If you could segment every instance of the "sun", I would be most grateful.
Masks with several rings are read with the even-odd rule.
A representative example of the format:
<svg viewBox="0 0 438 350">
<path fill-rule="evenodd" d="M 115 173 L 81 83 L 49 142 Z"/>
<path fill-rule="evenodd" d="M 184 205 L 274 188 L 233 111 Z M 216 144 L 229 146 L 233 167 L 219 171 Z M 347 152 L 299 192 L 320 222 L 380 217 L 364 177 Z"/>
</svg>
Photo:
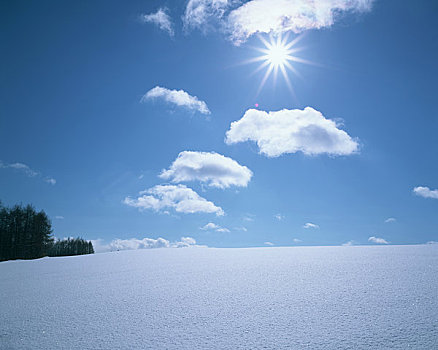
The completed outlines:
<svg viewBox="0 0 438 350">
<path fill-rule="evenodd" d="M 255 49 L 263 54 L 249 61 L 246 63 L 263 61 L 255 72 L 262 70 L 263 68 L 267 68 L 259 88 L 259 93 L 262 88 L 272 73 L 274 77 L 274 83 L 276 82 L 278 71 L 281 71 L 282 75 L 292 93 L 293 92 L 292 85 L 287 71 L 290 71 L 297 75 L 299 75 L 293 64 L 294 62 L 311 63 L 294 55 L 294 54 L 301 49 L 295 46 L 301 39 L 303 35 L 296 37 L 293 41 L 288 41 L 288 35 L 283 36 L 280 34 L 275 37 L 271 35 L 269 41 L 260 35 L 259 37 L 264 46 L 263 48 L 257 48 Z"/>
</svg>

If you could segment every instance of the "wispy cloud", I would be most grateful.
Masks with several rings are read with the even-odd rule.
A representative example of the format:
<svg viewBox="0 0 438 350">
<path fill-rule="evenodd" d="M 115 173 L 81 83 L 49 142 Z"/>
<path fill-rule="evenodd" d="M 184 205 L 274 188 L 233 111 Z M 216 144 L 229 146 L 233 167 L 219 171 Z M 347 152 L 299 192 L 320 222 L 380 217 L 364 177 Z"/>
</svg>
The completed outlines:
<svg viewBox="0 0 438 350">
<path fill-rule="evenodd" d="M 426 198 L 438 199 L 438 189 L 432 190 L 428 187 L 418 186 L 413 189 L 414 194 Z"/>
<path fill-rule="evenodd" d="M 274 246 L 274 243 L 267 241 L 268 242 L 264 242 L 264 244 L 270 246 Z"/>
<path fill-rule="evenodd" d="M 389 244 L 389 242 L 382 238 L 377 237 L 373 236 L 372 236 L 368 238 L 368 242 L 369 241 L 373 243 L 380 244 Z"/>
<path fill-rule="evenodd" d="M 208 28 L 212 28 L 214 23 L 216 23 L 221 20 L 224 16 L 226 11 L 233 1 L 234 2 L 236 0 L 189 0 L 187 4 L 183 18 L 184 27 L 188 29 L 194 28 L 199 29 L 205 32 Z"/>
<path fill-rule="evenodd" d="M 199 229 L 206 231 L 211 231 L 222 232 L 226 233 L 230 232 L 230 230 L 226 228 L 220 226 L 214 223 L 210 222 Z"/>
<path fill-rule="evenodd" d="M 343 242 L 342 246 L 351 246 L 355 245 L 355 242 L 352 240 L 349 241 L 344 243 Z"/>
<path fill-rule="evenodd" d="M 63 220 L 64 218 L 64 216 L 58 216 L 60 215 L 56 216 L 55 215 L 55 219 L 59 220 Z"/>
<path fill-rule="evenodd" d="M 123 202 L 124 204 L 144 210 L 149 209 L 156 211 L 162 211 L 171 208 L 180 213 L 213 213 L 219 216 L 224 215 L 224 211 L 213 203 L 200 196 L 193 190 L 183 185 L 157 185 L 147 190 L 140 192 L 140 196 L 136 198 L 126 197 Z"/>
<path fill-rule="evenodd" d="M 303 241 L 297 238 L 294 238 L 293 241 L 295 243 L 300 243 Z"/>
<path fill-rule="evenodd" d="M 195 96 L 189 95 L 186 91 L 182 90 L 173 90 L 158 86 L 156 86 L 150 90 L 142 97 L 141 102 L 145 102 L 151 99 L 162 98 L 167 102 L 180 107 L 184 107 L 188 109 L 193 111 L 197 111 L 203 114 L 209 114 L 211 113 L 204 101 L 200 100 Z"/>
<path fill-rule="evenodd" d="M 174 36 L 174 31 L 172 22 L 170 17 L 167 13 L 167 9 L 165 8 L 160 8 L 156 13 L 146 14 L 142 14 L 141 18 L 143 22 L 152 23 L 156 25 L 162 30 L 167 32 L 170 36 Z"/>
<path fill-rule="evenodd" d="M 275 218 L 280 221 L 284 219 L 285 217 L 285 216 L 279 213 L 278 213 L 274 215 L 274 219 Z"/>
<path fill-rule="evenodd" d="M 102 239 L 92 240 L 93 246 L 96 253 L 107 252 L 112 251 L 131 250 L 144 249 L 167 248 L 177 248 L 200 247 L 207 247 L 205 246 L 195 244 L 197 243 L 195 239 L 191 237 L 181 237 L 180 241 L 172 242 L 160 237 L 156 239 L 152 238 L 144 238 L 140 239 L 136 238 L 124 239 L 115 239 L 106 245 Z"/>
<path fill-rule="evenodd" d="M 396 218 L 391 217 L 389 218 L 388 218 L 383 222 L 388 223 L 392 223 L 397 221 Z"/>
<path fill-rule="evenodd" d="M 200 181 L 208 186 L 220 188 L 227 188 L 231 186 L 237 186 L 246 187 L 248 184 L 253 174 L 252 171 L 245 166 L 240 165 L 237 161 L 214 152 L 202 152 L 184 151 L 179 154 L 177 158 L 172 164 L 168 170 L 163 170 L 159 178 L 168 179 L 175 183 L 194 181 Z"/>
<path fill-rule="evenodd" d="M 303 228 L 308 229 L 318 229 L 319 227 L 319 225 L 308 222 L 309 223 L 305 223 L 303 226 Z"/>
<path fill-rule="evenodd" d="M 328 28 L 333 25 L 338 17 L 343 13 L 362 13 L 370 11 L 373 0 L 251 0 L 244 3 L 236 0 L 189 0 L 183 17 L 184 25 L 187 29 L 194 28 L 199 29 L 204 32 L 212 28 L 217 28 L 226 34 L 235 45 L 239 45 L 256 33 L 270 33 L 277 34 L 288 31 L 298 33 L 312 29 Z"/>
<path fill-rule="evenodd" d="M 301 152 L 307 155 L 329 154 L 335 156 L 355 154 L 358 150 L 358 143 L 354 140 L 344 131 L 339 129 L 335 121 L 326 118 L 318 111 L 310 107 L 307 107 L 303 110 L 296 109 L 292 110 L 284 109 L 279 111 L 269 112 L 253 109 L 249 109 L 240 120 L 231 123 L 230 129 L 226 133 L 226 144 L 233 144 L 248 141 L 252 141 L 256 142 L 259 148 L 259 152 L 269 157 L 277 157 L 283 154 Z"/>
<path fill-rule="evenodd" d="M 25 174 L 26 176 L 31 177 L 42 177 L 42 175 L 40 172 L 33 169 L 27 165 L 19 162 L 6 164 L 1 161 L 0 162 L 0 169 L 13 169 L 17 171 L 19 171 Z M 48 183 L 52 185 L 56 185 L 56 181 L 54 178 L 46 177 L 42 179 Z"/>
</svg>

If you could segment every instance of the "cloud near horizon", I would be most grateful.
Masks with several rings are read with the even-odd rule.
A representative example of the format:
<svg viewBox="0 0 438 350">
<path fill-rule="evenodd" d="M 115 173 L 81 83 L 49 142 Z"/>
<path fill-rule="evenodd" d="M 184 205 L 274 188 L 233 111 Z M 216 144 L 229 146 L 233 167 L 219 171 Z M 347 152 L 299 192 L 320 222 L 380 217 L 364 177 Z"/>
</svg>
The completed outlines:
<svg viewBox="0 0 438 350">
<path fill-rule="evenodd" d="M 333 156 L 350 155 L 358 152 L 359 144 L 344 131 L 339 128 L 335 121 L 325 118 L 319 111 L 307 106 L 304 110 L 295 109 L 291 110 L 285 109 L 278 111 L 267 112 L 254 109 L 247 110 L 241 119 L 231 123 L 230 128 L 226 133 L 225 142 L 229 145 L 241 142 L 252 141 L 256 142 L 260 153 L 268 157 L 277 157 L 283 154 L 301 152 L 307 155 L 329 154 Z"/>
<path fill-rule="evenodd" d="M 168 170 L 163 170 L 159 177 L 170 180 L 174 183 L 193 181 L 199 181 L 209 186 L 223 189 L 232 186 L 246 187 L 251 179 L 253 174 L 251 170 L 246 167 L 241 165 L 236 161 L 215 152 L 204 152 L 184 151 L 178 154 L 177 159 L 173 162 Z"/>
<path fill-rule="evenodd" d="M 162 30 L 167 32 L 170 36 L 174 36 L 174 33 L 172 21 L 170 17 L 167 13 L 167 9 L 165 8 L 159 8 L 157 12 L 156 13 L 146 14 L 142 15 L 141 18 L 143 22 L 151 23 L 156 25 Z"/>
<path fill-rule="evenodd" d="M 96 253 L 125 250 L 149 249 L 164 248 L 177 248 L 200 247 L 207 247 L 202 245 L 197 245 L 195 239 L 191 237 L 181 237 L 180 241 L 172 242 L 160 237 L 156 239 L 150 238 L 136 239 L 138 238 L 124 239 L 115 239 L 107 244 L 103 243 L 103 239 L 93 240 L 91 241 L 93 245 L 94 249 Z"/>
<path fill-rule="evenodd" d="M 438 189 L 432 190 L 428 187 L 418 186 L 413 189 L 414 194 L 426 198 L 438 199 Z"/>
<path fill-rule="evenodd" d="M 213 213 L 219 216 L 224 215 L 224 211 L 213 203 L 200 196 L 193 190 L 184 185 L 178 184 L 180 185 L 158 185 L 144 191 L 139 192 L 140 196 L 136 198 L 126 197 L 123 201 L 124 204 L 143 210 L 150 209 L 159 212 L 163 210 L 171 208 L 180 213 Z"/>
<path fill-rule="evenodd" d="M 195 96 L 192 96 L 183 90 L 173 90 L 158 86 L 156 86 L 150 90 L 142 97 L 140 102 L 144 103 L 148 100 L 160 98 L 164 99 L 165 101 L 169 103 L 180 107 L 184 107 L 190 110 L 199 112 L 206 115 L 211 113 L 204 101 L 200 100 Z"/>
<path fill-rule="evenodd" d="M 371 10 L 373 0 L 251 0 L 242 4 L 240 1 L 230 0 L 189 0 L 183 18 L 185 28 L 199 29 L 204 32 L 214 27 L 219 27 L 235 45 L 240 45 L 253 35 L 260 33 L 269 33 L 278 34 L 289 31 L 300 33 L 307 30 L 327 28 L 331 27 L 339 16 L 346 13 L 364 13 Z"/>
<path fill-rule="evenodd" d="M 377 237 L 373 236 L 372 236 L 368 238 L 368 241 L 378 244 L 389 244 L 389 242 L 382 238 Z"/>
</svg>

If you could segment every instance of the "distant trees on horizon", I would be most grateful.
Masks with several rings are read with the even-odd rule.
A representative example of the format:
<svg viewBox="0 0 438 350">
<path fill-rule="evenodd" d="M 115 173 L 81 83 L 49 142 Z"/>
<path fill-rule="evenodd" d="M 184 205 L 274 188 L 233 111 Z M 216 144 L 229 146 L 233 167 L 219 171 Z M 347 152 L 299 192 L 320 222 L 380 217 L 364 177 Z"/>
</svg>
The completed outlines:
<svg viewBox="0 0 438 350">
<path fill-rule="evenodd" d="M 4 207 L 0 201 L 0 261 L 19 259 L 34 259 L 46 256 L 65 256 L 70 255 L 93 254 L 94 251 L 92 243 L 81 238 L 60 240 L 55 240 L 52 235 L 52 229 L 50 220 L 44 211 L 37 212 L 34 207 L 30 205 L 24 206 L 20 205 L 16 205 L 10 208 Z"/>
</svg>

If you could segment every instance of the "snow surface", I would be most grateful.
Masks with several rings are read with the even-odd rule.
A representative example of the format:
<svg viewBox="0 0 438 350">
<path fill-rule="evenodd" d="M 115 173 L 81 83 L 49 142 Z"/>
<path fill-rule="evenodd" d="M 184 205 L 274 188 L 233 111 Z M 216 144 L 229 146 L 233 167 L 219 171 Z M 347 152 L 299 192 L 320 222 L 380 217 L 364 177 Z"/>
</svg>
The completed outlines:
<svg viewBox="0 0 438 350">
<path fill-rule="evenodd" d="M 31 261 L 0 262 L 0 349 L 438 349 L 438 245 L 419 246 L 315 247 L 232 249 L 195 248 L 124 251 L 66 258 L 47 258 Z"/>
</svg>

